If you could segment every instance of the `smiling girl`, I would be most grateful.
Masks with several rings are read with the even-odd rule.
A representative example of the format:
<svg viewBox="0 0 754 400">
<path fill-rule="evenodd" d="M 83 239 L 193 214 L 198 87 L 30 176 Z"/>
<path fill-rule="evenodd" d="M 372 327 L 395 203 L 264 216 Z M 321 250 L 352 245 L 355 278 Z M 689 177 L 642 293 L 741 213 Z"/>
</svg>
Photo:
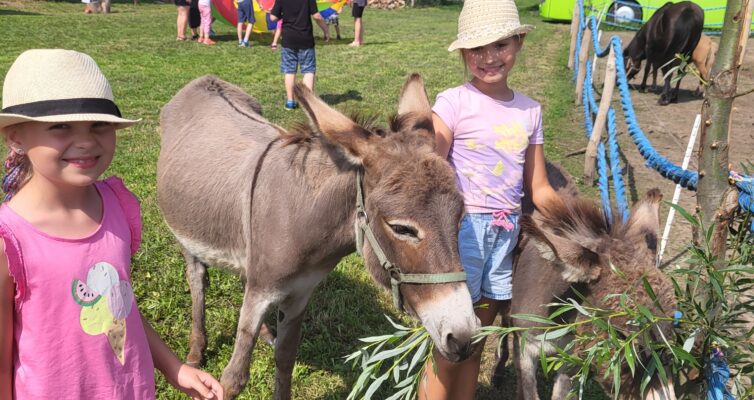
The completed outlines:
<svg viewBox="0 0 754 400">
<path fill-rule="evenodd" d="M 141 240 L 140 205 L 133 195 L 116 176 L 99 180 L 114 158 L 117 130 L 139 122 L 122 118 L 107 80 L 91 56 L 74 51 L 55 49 L 50 50 L 29 50 L 21 54 L 7 72 L 3 88 L 3 108 L 0 114 L 0 126 L 9 148 L 3 187 L 6 197 L 0 208 L 0 385 L 0 399 L 127 399 L 142 400 L 155 398 L 154 368 L 159 369 L 170 383 L 195 399 L 223 399 L 222 387 L 212 376 L 182 363 L 140 314 L 131 285 L 131 256 L 138 250 Z"/>
<path fill-rule="evenodd" d="M 467 275 L 467 284 L 479 318 L 484 326 L 492 324 L 499 311 L 511 299 L 513 250 L 519 236 L 518 217 L 521 210 L 521 200 L 524 195 L 530 196 L 536 207 L 541 208 L 550 202 L 561 201 L 548 182 L 545 169 L 541 108 L 539 103 L 509 87 L 508 77 L 523 46 L 526 33 L 535 27 L 520 23 L 514 0 L 466 0 L 460 15 L 457 40 L 450 45 L 449 51 L 460 50 L 466 70 L 471 77 L 468 82 L 440 93 L 433 108 L 433 119 L 438 154 L 446 158 L 456 173 L 458 187 L 464 197 L 465 214 L 461 222 L 458 241 L 461 262 Z M 435 354 L 436 371 L 430 364 L 419 389 L 419 399 L 474 399 L 482 351 L 480 347 L 465 363 L 453 364 Z"/>
</svg>

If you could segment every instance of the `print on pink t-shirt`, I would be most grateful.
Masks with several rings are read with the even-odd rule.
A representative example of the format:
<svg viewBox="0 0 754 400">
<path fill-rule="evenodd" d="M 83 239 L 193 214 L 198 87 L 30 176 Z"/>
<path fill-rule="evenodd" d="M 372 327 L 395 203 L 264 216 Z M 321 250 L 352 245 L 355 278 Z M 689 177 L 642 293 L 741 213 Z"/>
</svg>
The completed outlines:
<svg viewBox="0 0 754 400">
<path fill-rule="evenodd" d="M 520 210 L 523 193 L 523 171 L 526 150 L 530 144 L 540 144 L 544 142 L 541 117 L 541 107 L 537 102 L 518 92 L 514 92 L 514 99 L 506 102 L 494 99 L 482 93 L 469 82 L 460 86 L 446 90 L 438 94 L 433 110 L 453 132 L 453 139 L 448 158 L 455 171 L 458 186 L 463 195 L 466 211 L 470 213 L 491 213 L 502 210 L 516 212 Z"/>
</svg>

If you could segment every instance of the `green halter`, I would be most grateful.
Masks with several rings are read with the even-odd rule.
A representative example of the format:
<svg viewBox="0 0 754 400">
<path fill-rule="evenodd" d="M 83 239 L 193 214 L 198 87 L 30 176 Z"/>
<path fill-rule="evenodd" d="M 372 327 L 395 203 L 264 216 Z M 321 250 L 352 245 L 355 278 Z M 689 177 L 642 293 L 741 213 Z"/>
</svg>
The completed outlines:
<svg viewBox="0 0 754 400">
<path fill-rule="evenodd" d="M 362 169 L 358 169 L 356 175 L 357 198 L 356 211 L 356 225 L 355 223 L 357 252 L 363 256 L 364 236 L 368 240 L 381 266 L 386 270 L 390 277 L 393 299 L 396 308 L 403 310 L 402 298 L 399 289 L 401 284 L 405 283 L 412 284 L 438 284 L 454 282 L 461 282 L 466 280 L 466 272 L 439 273 L 417 274 L 406 274 L 402 273 L 399 267 L 388 260 L 382 248 L 377 241 L 370 226 L 365 206 L 362 186 L 363 182 Z"/>
</svg>

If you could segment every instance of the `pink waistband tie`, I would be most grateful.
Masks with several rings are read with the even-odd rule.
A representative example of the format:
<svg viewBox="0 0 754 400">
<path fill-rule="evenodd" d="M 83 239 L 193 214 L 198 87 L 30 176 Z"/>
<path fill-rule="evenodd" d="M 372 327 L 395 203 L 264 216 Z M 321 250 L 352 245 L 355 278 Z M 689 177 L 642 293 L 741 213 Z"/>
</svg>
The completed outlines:
<svg viewBox="0 0 754 400">
<path fill-rule="evenodd" d="M 504 229 L 509 232 L 514 230 L 514 224 L 510 221 L 509 216 L 512 213 L 508 210 L 501 210 L 493 212 L 493 218 L 492 225 L 495 226 L 500 227 Z"/>
</svg>

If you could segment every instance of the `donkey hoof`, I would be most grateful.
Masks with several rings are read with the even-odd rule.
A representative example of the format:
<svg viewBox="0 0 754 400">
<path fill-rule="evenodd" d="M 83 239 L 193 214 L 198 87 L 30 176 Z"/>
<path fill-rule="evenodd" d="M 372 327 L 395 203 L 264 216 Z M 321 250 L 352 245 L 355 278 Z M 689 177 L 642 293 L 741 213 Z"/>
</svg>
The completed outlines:
<svg viewBox="0 0 754 400">
<path fill-rule="evenodd" d="M 186 359 L 186 364 L 192 367 L 197 368 L 202 364 L 202 358 L 201 354 L 197 354 L 193 352 L 190 352 Z"/>
<path fill-rule="evenodd" d="M 232 400 L 236 398 L 239 394 L 242 388 L 238 383 L 229 382 L 223 377 L 220 381 L 221 386 L 223 387 L 224 397 L 226 399 Z"/>
</svg>

